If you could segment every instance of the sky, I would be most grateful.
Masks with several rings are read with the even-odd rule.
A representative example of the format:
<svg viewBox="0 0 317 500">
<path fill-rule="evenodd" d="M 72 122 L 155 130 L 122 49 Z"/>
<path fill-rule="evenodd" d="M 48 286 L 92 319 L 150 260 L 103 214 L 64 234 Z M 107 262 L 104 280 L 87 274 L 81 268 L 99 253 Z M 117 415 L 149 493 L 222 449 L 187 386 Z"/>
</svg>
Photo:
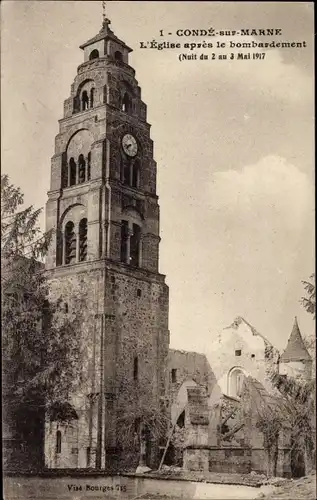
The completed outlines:
<svg viewBox="0 0 317 500">
<path fill-rule="evenodd" d="M 285 347 L 296 315 L 303 335 L 311 335 L 314 329 L 313 319 L 299 303 L 304 290 L 300 280 L 309 278 L 315 268 L 314 225 L 314 145 L 313 2 L 138 2 L 110 1 L 106 7 L 114 33 L 133 49 L 130 61 L 142 90 L 142 98 L 148 107 L 148 115 L 158 168 L 158 189 L 161 211 L 160 273 L 165 274 L 170 290 L 169 326 L 173 348 L 206 352 L 211 341 L 238 316 L 242 316 L 281 350 Z M 78 46 L 99 32 L 102 20 L 101 1 L 21 1 L 3 0 L 2 5 L 2 170 L 25 193 L 25 203 L 45 207 L 50 175 L 50 159 L 54 153 L 54 140 L 63 111 L 63 101 L 68 98 L 78 65 L 83 62 L 83 53 Z M 185 43 L 189 42 L 272 41 L 305 41 L 308 47 L 258 50 L 266 54 L 262 60 L 236 60 L 238 50 L 172 50 L 140 49 L 140 42 L 153 40 Z M 175 34 L 178 29 L 207 29 L 211 27 L 220 30 L 275 28 L 282 29 L 282 36 L 216 37 L 180 37 Z M 197 60 L 178 61 L 179 53 L 199 55 Z M 217 55 L 234 53 L 235 60 L 219 60 Z M 210 55 L 208 60 L 198 60 L 201 52 Z M 159 29 L 173 34 L 160 38 Z M 211 52 L 216 52 L 216 60 L 211 59 Z"/>
</svg>

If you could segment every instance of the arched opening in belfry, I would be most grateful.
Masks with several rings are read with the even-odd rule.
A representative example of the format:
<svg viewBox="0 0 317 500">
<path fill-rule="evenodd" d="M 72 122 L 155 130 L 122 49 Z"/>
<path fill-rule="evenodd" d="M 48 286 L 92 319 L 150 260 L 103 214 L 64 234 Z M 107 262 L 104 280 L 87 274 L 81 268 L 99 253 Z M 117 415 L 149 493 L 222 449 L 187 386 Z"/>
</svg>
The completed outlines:
<svg viewBox="0 0 317 500">
<path fill-rule="evenodd" d="M 78 160 L 78 170 L 79 168 L 78 176 L 78 182 L 81 183 L 85 182 L 86 178 L 86 163 L 83 154 L 80 154 Z"/>
<path fill-rule="evenodd" d="M 90 154 L 93 141 L 93 135 L 86 129 L 81 129 L 74 134 L 70 139 L 65 152 L 65 163 L 67 162 L 69 173 L 69 178 L 68 185 L 73 185 L 87 182 L 90 178 L 90 170 L 91 156 Z"/>
<path fill-rule="evenodd" d="M 70 264 L 75 263 L 76 259 L 76 236 L 75 231 L 74 224 L 72 221 L 68 221 L 65 227 L 65 264 Z"/>
<path fill-rule="evenodd" d="M 93 108 L 94 104 L 94 98 L 95 90 L 93 86 L 90 91 L 90 108 Z"/>
<path fill-rule="evenodd" d="M 124 218 L 121 222 L 121 262 L 134 267 L 141 267 L 142 263 L 142 216 L 134 207 L 129 207 L 124 210 L 123 216 Z"/>
<path fill-rule="evenodd" d="M 114 54 L 114 57 L 116 61 L 122 62 L 123 58 L 122 53 L 120 51 L 116 51 Z"/>
<path fill-rule="evenodd" d="M 87 218 L 85 218 L 80 221 L 79 226 L 79 261 L 86 261 L 87 259 L 87 234 L 88 230 L 87 225 Z"/>
<path fill-rule="evenodd" d="M 130 113 L 132 110 L 132 100 L 128 93 L 126 92 L 123 97 L 122 101 L 121 110 L 127 113 Z"/>
<path fill-rule="evenodd" d="M 99 51 L 96 49 L 92 50 L 92 51 L 89 56 L 89 60 L 93 60 L 94 59 L 99 58 Z"/>
<path fill-rule="evenodd" d="M 76 184 L 76 172 L 77 168 L 76 163 L 73 157 L 71 157 L 69 163 L 69 186 L 72 186 Z"/>
<path fill-rule="evenodd" d="M 86 90 L 85 89 L 82 93 L 81 102 L 82 100 L 82 111 L 84 111 L 88 109 L 89 105 L 89 100 L 88 95 Z"/>
</svg>

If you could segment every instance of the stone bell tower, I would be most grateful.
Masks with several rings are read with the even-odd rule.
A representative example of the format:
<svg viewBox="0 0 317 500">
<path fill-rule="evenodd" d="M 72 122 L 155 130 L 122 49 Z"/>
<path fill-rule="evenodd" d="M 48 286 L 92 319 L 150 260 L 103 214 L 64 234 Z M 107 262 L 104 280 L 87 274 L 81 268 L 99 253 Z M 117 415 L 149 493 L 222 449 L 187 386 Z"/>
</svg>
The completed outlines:
<svg viewBox="0 0 317 500">
<path fill-rule="evenodd" d="M 51 467 L 106 467 L 110 463 L 122 463 L 123 456 L 132 463 L 138 462 L 138 445 L 131 445 L 131 433 L 135 435 L 146 408 L 150 412 L 159 411 L 164 390 L 164 375 L 169 343 L 168 320 L 168 290 L 164 276 L 159 273 L 159 207 L 156 189 L 156 163 L 153 158 L 153 143 L 150 137 L 150 126 L 147 122 L 147 110 L 133 69 L 129 64 L 130 48 L 112 32 L 109 19 L 104 19 L 102 28 L 96 36 L 81 45 L 85 61 L 78 67 L 69 98 L 64 103 L 64 116 L 59 122 L 59 132 L 55 140 L 55 153 L 52 158 L 50 187 L 46 209 L 46 230 L 55 229 L 46 264 L 52 295 L 61 297 L 65 305 L 65 314 L 76 314 L 80 297 L 86 309 L 79 337 L 84 340 L 83 382 L 71 399 L 75 411 L 73 421 L 65 425 L 53 420 L 46 425 L 46 466 Z M 156 439 L 149 437 L 148 461 L 153 463 L 157 450 Z M 130 432 L 130 438 L 124 437 L 124 433 Z"/>
</svg>

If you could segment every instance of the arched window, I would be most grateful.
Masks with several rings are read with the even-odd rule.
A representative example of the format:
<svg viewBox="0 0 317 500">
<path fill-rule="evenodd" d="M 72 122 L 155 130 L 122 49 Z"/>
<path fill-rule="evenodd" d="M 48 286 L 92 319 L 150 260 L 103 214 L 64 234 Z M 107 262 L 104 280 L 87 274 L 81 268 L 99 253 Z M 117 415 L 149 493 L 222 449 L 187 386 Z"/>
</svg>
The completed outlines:
<svg viewBox="0 0 317 500">
<path fill-rule="evenodd" d="M 87 259 L 87 219 L 85 218 L 80 221 L 79 226 L 79 261 L 86 261 Z"/>
<path fill-rule="evenodd" d="M 138 188 L 139 186 L 140 164 L 139 166 L 139 160 L 136 160 L 132 166 L 132 184 L 131 182 L 132 187 Z"/>
<path fill-rule="evenodd" d="M 61 453 L 62 437 L 61 431 L 58 430 L 56 433 L 56 453 L 59 454 Z"/>
<path fill-rule="evenodd" d="M 90 180 L 91 176 L 91 152 L 89 152 L 87 158 L 87 180 Z"/>
<path fill-rule="evenodd" d="M 121 110 L 127 113 L 130 113 L 132 110 L 132 100 L 128 93 L 126 92 L 123 97 L 122 102 Z"/>
<path fill-rule="evenodd" d="M 74 225 L 72 221 L 68 221 L 65 227 L 65 238 L 64 236 L 65 244 L 65 264 L 71 264 L 75 262 L 76 260 L 76 236 L 74 228 Z"/>
<path fill-rule="evenodd" d="M 78 179 L 79 183 L 81 183 L 85 182 L 86 178 L 86 163 L 83 154 L 80 154 L 78 158 L 78 166 L 79 172 Z"/>
<path fill-rule="evenodd" d="M 229 373 L 228 386 L 229 384 L 229 396 L 237 398 L 241 397 L 243 387 L 243 383 L 245 378 L 245 374 L 241 368 L 236 367 L 232 369 Z"/>
<path fill-rule="evenodd" d="M 95 89 L 92 87 L 90 91 L 90 108 L 93 108 L 94 104 L 94 97 Z"/>
<path fill-rule="evenodd" d="M 87 110 L 89 106 L 89 100 L 88 95 L 86 90 L 85 89 L 82 93 L 81 102 L 82 100 L 82 111 Z"/>
<path fill-rule="evenodd" d="M 114 57 L 116 61 L 122 62 L 123 58 L 122 57 L 122 53 L 120 51 L 116 51 L 114 54 Z"/>
<path fill-rule="evenodd" d="M 133 213 L 127 214 L 128 218 L 127 220 L 122 220 L 121 225 L 121 262 L 128 264 L 135 267 L 139 267 L 141 264 L 141 239 L 142 231 L 141 229 L 142 223 L 141 219 L 138 213 L 133 211 Z M 138 219 L 140 218 L 140 222 Z"/>
<path fill-rule="evenodd" d="M 89 58 L 89 60 L 93 60 L 94 59 L 99 58 L 99 51 L 96 49 L 95 49 L 90 53 Z"/>
<path fill-rule="evenodd" d="M 77 171 L 76 163 L 73 157 L 71 157 L 69 163 L 69 185 L 71 186 L 76 184 L 76 169 Z"/>
</svg>

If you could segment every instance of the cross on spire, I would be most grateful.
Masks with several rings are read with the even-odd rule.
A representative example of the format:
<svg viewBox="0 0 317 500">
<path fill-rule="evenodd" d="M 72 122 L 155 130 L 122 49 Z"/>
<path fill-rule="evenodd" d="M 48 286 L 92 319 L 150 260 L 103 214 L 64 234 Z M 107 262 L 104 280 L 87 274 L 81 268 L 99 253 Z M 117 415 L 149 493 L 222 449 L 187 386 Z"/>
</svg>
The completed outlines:
<svg viewBox="0 0 317 500">
<path fill-rule="evenodd" d="M 106 16 L 106 1 L 104 0 L 102 2 L 102 17 L 103 21 L 102 24 L 102 28 L 103 30 L 108 29 L 108 27 L 111 22 Z"/>
</svg>

